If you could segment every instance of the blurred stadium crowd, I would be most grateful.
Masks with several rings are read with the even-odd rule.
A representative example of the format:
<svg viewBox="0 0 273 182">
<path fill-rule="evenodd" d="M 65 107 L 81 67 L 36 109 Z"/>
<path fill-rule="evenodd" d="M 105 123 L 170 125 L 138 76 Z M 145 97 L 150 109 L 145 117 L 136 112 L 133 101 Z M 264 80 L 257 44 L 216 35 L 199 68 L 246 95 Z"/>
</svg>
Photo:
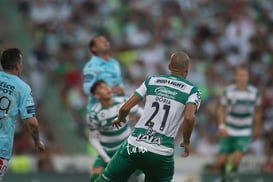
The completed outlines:
<svg viewBox="0 0 273 182">
<path fill-rule="evenodd" d="M 167 67 L 170 53 L 176 50 L 184 50 L 188 52 L 192 60 L 190 72 L 188 78 L 201 89 L 203 100 L 192 139 L 192 153 L 200 155 L 215 155 L 218 149 L 217 122 L 215 113 L 219 96 L 223 90 L 224 86 L 232 81 L 233 77 L 232 70 L 240 64 L 247 64 L 251 72 L 251 83 L 259 87 L 262 95 L 263 119 L 262 136 L 252 144 L 249 153 L 255 155 L 272 155 L 273 141 L 273 35 L 273 1 L 261 0 L 225 0 L 221 1 L 215 0 L 123 0 L 119 1 L 105 0 L 14 0 L 18 9 L 23 17 L 26 27 L 32 36 L 34 47 L 32 53 L 27 57 L 33 71 L 31 82 L 36 99 L 41 103 L 43 99 L 43 81 L 45 76 L 49 78 L 51 84 L 57 86 L 64 106 L 70 110 L 80 131 L 84 133 L 84 111 L 86 99 L 82 91 L 82 80 L 81 71 L 84 64 L 91 56 L 88 50 L 88 42 L 93 35 L 100 34 L 106 35 L 111 41 L 113 56 L 119 60 L 123 66 L 126 95 L 130 95 L 139 84 L 148 76 L 156 74 L 163 74 L 168 72 Z M 15 151 L 20 150 L 22 137 L 17 138 L 15 145 Z M 43 132 L 48 139 L 54 141 L 49 133 L 50 129 L 44 129 Z M 60 148 L 52 151 L 64 152 Z"/>
</svg>

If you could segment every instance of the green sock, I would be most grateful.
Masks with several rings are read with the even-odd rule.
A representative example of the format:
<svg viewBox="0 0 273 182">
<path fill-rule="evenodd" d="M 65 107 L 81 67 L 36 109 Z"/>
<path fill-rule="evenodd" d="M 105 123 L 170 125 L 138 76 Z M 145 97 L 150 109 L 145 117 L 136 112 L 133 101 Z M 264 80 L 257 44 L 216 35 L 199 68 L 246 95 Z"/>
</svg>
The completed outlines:
<svg viewBox="0 0 273 182">
<path fill-rule="evenodd" d="M 101 174 L 95 173 L 91 175 L 90 178 L 90 182 L 94 182 L 100 175 Z"/>
<path fill-rule="evenodd" d="M 225 182 L 226 170 L 226 166 L 224 165 L 222 165 L 220 169 L 221 180 L 222 178 L 221 182 Z"/>
<path fill-rule="evenodd" d="M 238 171 L 238 166 L 233 166 L 231 171 L 234 173 L 237 173 Z"/>
</svg>

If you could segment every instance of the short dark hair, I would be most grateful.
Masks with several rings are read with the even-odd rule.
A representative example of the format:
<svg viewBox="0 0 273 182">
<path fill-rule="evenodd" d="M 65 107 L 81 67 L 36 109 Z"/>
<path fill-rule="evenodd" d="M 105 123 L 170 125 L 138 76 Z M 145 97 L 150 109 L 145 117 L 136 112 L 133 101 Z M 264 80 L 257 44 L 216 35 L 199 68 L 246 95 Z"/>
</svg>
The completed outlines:
<svg viewBox="0 0 273 182">
<path fill-rule="evenodd" d="M 101 36 L 102 35 L 96 35 L 92 37 L 89 42 L 88 47 L 91 53 L 95 55 L 96 55 L 96 52 L 92 51 L 92 48 L 95 44 L 95 39 Z"/>
<path fill-rule="evenodd" d="M 97 87 L 103 83 L 107 84 L 106 83 L 104 80 L 96 80 L 98 81 L 94 81 L 96 82 L 91 86 L 90 91 L 92 94 L 95 94 Z"/>
<path fill-rule="evenodd" d="M 16 67 L 16 63 L 20 60 L 20 56 L 22 55 L 21 50 L 17 48 L 9 48 L 5 50 L 4 50 L 1 56 L 1 65 L 4 70 L 11 70 L 15 68 Z"/>
</svg>

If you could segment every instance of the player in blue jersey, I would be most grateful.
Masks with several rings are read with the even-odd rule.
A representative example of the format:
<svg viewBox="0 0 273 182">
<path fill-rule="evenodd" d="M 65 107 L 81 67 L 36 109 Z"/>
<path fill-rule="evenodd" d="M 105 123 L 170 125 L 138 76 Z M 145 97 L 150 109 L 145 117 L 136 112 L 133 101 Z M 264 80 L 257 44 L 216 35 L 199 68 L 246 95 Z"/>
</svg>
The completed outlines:
<svg viewBox="0 0 273 182">
<path fill-rule="evenodd" d="M 89 110 L 94 104 L 98 102 L 90 93 L 90 89 L 93 84 L 98 80 L 103 80 L 111 87 L 112 91 L 115 95 L 124 95 L 123 85 L 122 78 L 122 72 L 120 63 L 112 57 L 111 58 L 110 51 L 111 47 L 110 43 L 105 36 L 98 35 L 92 38 L 89 43 L 89 49 L 92 54 L 92 58 L 86 63 L 83 69 L 83 75 L 84 79 L 83 88 L 85 94 L 88 95 L 88 101 L 87 110 Z"/>
<path fill-rule="evenodd" d="M 31 89 L 29 85 L 19 78 L 23 68 L 22 57 L 21 51 L 17 48 L 10 48 L 5 50 L 2 54 L 1 59 L 1 65 L 3 69 L 0 73 L 0 182 L 2 181 L 3 177 L 7 170 L 8 166 L 8 162 L 11 158 L 12 153 L 13 141 L 15 129 L 18 118 L 19 115 L 21 119 L 26 119 L 29 126 L 31 135 L 33 139 L 35 146 L 38 151 L 44 151 L 45 147 L 43 143 L 40 141 L 39 134 L 38 123 L 37 119 L 35 115 L 35 107 L 34 100 L 32 96 Z"/>
<path fill-rule="evenodd" d="M 121 123 L 126 123 L 126 117 L 134 106 L 143 99 L 145 98 L 144 112 L 127 140 L 122 145 L 115 154 L 105 169 L 96 182 L 125 182 L 130 174 L 137 169 L 143 171 L 145 175 L 145 181 L 162 182 L 171 182 L 174 174 L 174 140 L 182 123 L 183 142 L 180 144 L 185 149 L 182 156 L 187 157 L 189 154 L 190 137 L 195 123 L 195 114 L 200 106 L 201 98 L 199 91 L 193 84 L 186 80 L 190 61 L 188 55 L 181 51 L 172 54 L 169 66 L 171 74 L 148 77 L 130 98 L 120 107 L 118 117 L 113 121 L 113 125 L 118 128 L 123 127 Z"/>
</svg>

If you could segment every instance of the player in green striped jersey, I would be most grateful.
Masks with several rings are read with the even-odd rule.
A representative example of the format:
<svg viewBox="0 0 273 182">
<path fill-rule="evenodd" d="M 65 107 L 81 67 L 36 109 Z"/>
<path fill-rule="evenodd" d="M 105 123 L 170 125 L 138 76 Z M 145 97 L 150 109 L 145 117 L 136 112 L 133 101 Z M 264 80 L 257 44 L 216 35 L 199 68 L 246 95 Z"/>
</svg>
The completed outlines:
<svg viewBox="0 0 273 182">
<path fill-rule="evenodd" d="M 122 122 L 126 124 L 126 117 L 132 108 L 140 101 L 145 98 L 144 112 L 127 141 L 123 143 L 109 163 L 100 177 L 96 181 L 124 182 L 134 170 L 139 169 L 145 173 L 145 181 L 162 182 L 171 182 L 174 172 L 174 161 L 173 157 L 174 151 L 174 139 L 182 122 L 183 141 L 181 145 L 185 150 L 182 156 L 187 157 L 189 153 L 190 136 L 194 126 L 195 118 L 195 114 L 200 105 L 201 99 L 199 91 L 194 85 L 185 79 L 187 75 L 189 66 L 189 56 L 185 53 L 180 51 L 172 54 L 169 66 L 171 74 L 158 76 L 153 76 L 146 79 L 143 83 L 120 109 L 118 117 L 113 121 L 113 125 L 119 128 L 123 128 Z"/>
<path fill-rule="evenodd" d="M 90 90 L 92 94 L 99 102 L 94 105 L 91 110 L 87 115 L 87 124 L 90 130 L 89 135 L 89 141 L 97 151 L 99 155 L 96 159 L 92 167 L 91 172 L 90 181 L 94 181 L 104 169 L 109 161 L 116 151 L 120 146 L 123 141 L 127 139 L 131 132 L 131 127 L 127 124 L 117 130 L 112 126 L 112 122 L 114 118 L 116 118 L 118 114 L 118 110 L 121 106 L 126 100 L 126 97 L 113 97 L 111 89 L 103 80 L 97 80 L 93 85 Z M 135 107 L 131 112 L 140 116 L 143 110 L 139 107 Z"/>
<path fill-rule="evenodd" d="M 248 83 L 249 77 L 249 73 L 247 67 L 241 66 L 236 68 L 234 77 L 235 83 L 228 86 L 225 91 L 220 100 L 220 105 L 218 110 L 219 132 L 221 137 L 220 140 L 220 148 L 218 158 L 215 165 L 215 169 L 220 170 L 221 168 L 223 181 L 230 181 L 235 180 L 238 169 L 238 167 L 243 156 L 248 150 L 251 139 L 255 139 L 259 136 L 260 132 L 261 112 L 261 99 L 260 94 L 257 88 L 249 84 Z M 225 170 L 224 167 L 229 156 L 231 157 L 232 168 L 230 174 L 225 174 Z"/>
</svg>

